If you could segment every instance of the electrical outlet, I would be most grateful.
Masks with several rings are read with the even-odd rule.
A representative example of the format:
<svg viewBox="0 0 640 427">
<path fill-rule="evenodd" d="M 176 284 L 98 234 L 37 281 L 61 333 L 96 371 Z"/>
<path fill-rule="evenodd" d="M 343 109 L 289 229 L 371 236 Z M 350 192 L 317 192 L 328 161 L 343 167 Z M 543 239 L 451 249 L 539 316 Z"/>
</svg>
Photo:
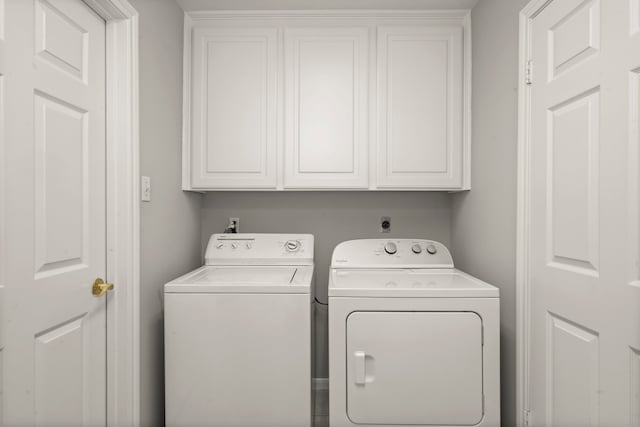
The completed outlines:
<svg viewBox="0 0 640 427">
<path fill-rule="evenodd" d="M 240 232 L 239 227 L 239 217 L 231 217 L 229 218 L 229 222 L 230 226 L 232 223 L 234 226 L 234 231 L 235 233 L 239 233 Z"/>
<path fill-rule="evenodd" d="M 141 176 L 141 200 L 143 201 L 150 202 L 151 200 L 151 178 L 147 176 Z"/>
<path fill-rule="evenodd" d="M 380 232 L 385 233 L 389 233 L 391 230 L 391 218 L 386 216 L 382 216 L 380 222 L 380 228 L 381 226 Z"/>
</svg>

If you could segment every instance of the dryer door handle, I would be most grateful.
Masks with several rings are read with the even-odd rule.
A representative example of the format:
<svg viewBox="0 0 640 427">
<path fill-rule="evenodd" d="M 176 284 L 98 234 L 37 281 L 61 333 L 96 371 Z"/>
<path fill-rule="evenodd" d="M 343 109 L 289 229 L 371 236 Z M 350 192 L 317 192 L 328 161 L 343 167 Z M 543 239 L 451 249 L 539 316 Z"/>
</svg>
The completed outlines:
<svg viewBox="0 0 640 427">
<path fill-rule="evenodd" d="M 354 354 L 354 360 L 355 384 L 360 385 L 365 385 L 366 381 L 366 355 L 364 351 L 355 351 Z"/>
</svg>

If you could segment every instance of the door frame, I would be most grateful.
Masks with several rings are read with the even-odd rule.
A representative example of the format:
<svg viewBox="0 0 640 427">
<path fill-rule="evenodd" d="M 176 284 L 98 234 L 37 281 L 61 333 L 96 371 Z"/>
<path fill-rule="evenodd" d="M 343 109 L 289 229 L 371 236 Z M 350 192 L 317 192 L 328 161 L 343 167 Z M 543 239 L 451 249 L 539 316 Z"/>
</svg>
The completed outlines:
<svg viewBox="0 0 640 427">
<path fill-rule="evenodd" d="M 138 13 L 127 0 L 82 0 L 106 21 L 106 105 L 107 237 L 107 280 L 115 285 L 117 291 L 107 294 L 107 426 L 138 426 L 140 419 L 140 334 L 139 329 L 140 241 L 139 147 Z"/>
<path fill-rule="evenodd" d="M 531 201 L 531 168 L 530 164 L 531 150 L 531 87 L 527 80 L 534 77 L 534 70 L 528 66 L 532 55 L 532 31 L 533 19 L 554 0 L 530 0 L 520 12 L 519 17 L 518 102 L 517 209 L 516 284 L 516 310 L 517 314 L 516 341 L 516 426 L 521 427 L 529 425 L 530 392 L 530 348 L 531 328 L 530 305 L 531 292 L 530 269 L 531 262 L 529 250 L 531 239 L 531 221 L 530 217 Z"/>
</svg>

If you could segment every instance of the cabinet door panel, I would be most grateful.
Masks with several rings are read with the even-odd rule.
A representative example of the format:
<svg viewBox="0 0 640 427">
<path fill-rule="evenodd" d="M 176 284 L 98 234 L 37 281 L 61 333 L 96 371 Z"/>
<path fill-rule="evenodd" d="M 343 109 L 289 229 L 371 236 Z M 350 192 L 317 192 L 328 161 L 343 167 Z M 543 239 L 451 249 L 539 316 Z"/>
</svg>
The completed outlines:
<svg viewBox="0 0 640 427">
<path fill-rule="evenodd" d="M 462 186 L 462 134 L 463 106 L 462 27 L 381 27 L 378 31 L 378 100 L 378 187 L 427 188 L 432 187 L 453 188 Z"/>
<path fill-rule="evenodd" d="M 193 88 L 192 167 L 192 184 L 194 188 L 270 188 L 276 186 L 276 154 L 277 30 L 269 28 L 206 28 L 194 30 L 193 69 Z"/>
<path fill-rule="evenodd" d="M 286 81 L 285 146 L 285 188 L 366 188 L 368 184 L 367 173 L 368 151 L 367 119 L 368 65 L 368 30 L 363 28 L 298 28 L 287 30 L 285 34 Z"/>
</svg>

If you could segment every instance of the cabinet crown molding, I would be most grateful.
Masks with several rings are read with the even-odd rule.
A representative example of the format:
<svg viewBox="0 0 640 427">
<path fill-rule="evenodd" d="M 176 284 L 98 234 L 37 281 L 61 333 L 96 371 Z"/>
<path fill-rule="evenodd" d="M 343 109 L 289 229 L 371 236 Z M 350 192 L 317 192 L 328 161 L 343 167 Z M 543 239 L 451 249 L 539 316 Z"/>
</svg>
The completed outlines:
<svg viewBox="0 0 640 427">
<path fill-rule="evenodd" d="M 293 18 L 300 19 L 315 19 L 320 18 L 343 19 L 383 19 L 401 19 L 411 21 L 432 21 L 436 22 L 449 19 L 463 20 L 469 16 L 471 10 L 465 9 L 452 9 L 448 10 L 236 10 L 214 11 L 193 11 L 185 12 L 185 16 L 195 23 L 199 21 L 233 20 L 242 19 L 272 20 Z"/>
</svg>

